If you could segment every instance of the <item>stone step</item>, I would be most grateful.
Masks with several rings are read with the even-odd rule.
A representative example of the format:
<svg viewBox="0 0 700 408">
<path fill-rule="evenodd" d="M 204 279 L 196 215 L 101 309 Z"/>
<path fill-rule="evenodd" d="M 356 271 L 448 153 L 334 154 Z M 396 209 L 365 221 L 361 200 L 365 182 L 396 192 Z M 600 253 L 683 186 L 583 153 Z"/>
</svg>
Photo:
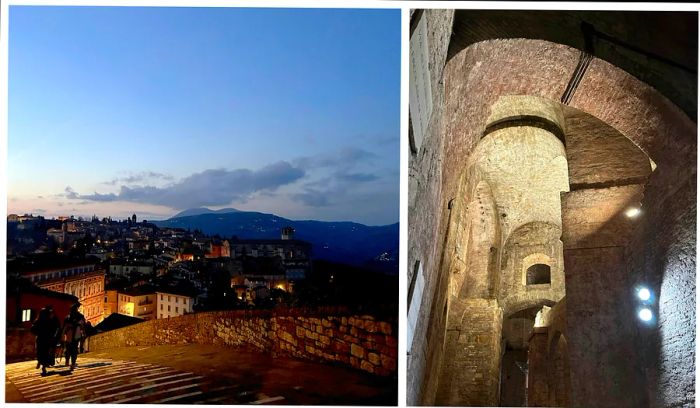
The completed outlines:
<svg viewBox="0 0 700 408">
<path fill-rule="evenodd" d="M 182 392 L 192 392 L 194 387 L 195 389 L 203 385 L 200 383 L 186 384 L 187 381 L 191 381 L 191 379 L 187 379 L 184 384 L 176 387 L 170 387 L 163 389 L 159 389 L 155 388 L 150 390 L 144 394 L 133 396 L 129 398 L 112 401 L 115 403 L 128 403 L 139 404 L 156 403 L 160 398 L 167 397 L 173 398 L 172 397 L 182 394 Z"/>
<path fill-rule="evenodd" d="M 118 373 L 124 370 L 137 369 L 143 370 L 149 368 L 150 366 L 140 364 L 118 365 L 110 365 L 100 369 L 93 367 L 78 366 L 73 372 L 66 368 L 62 368 L 58 371 L 54 369 L 49 371 L 49 375 L 42 377 L 39 372 L 32 373 L 30 377 L 18 378 L 12 378 L 12 380 L 17 386 L 30 391 L 36 388 L 45 388 L 52 385 L 60 386 L 69 381 L 74 381 L 94 378 L 95 375 L 102 373 Z"/>
<path fill-rule="evenodd" d="M 27 402 L 34 403 L 113 403 L 150 404 L 154 403 L 177 404 L 256 404 L 284 404 L 289 402 L 282 396 L 271 396 L 236 385 L 225 384 L 215 380 L 218 384 L 203 376 L 194 373 L 152 364 L 96 358 L 80 358 L 78 367 L 73 371 L 61 367 L 50 370 L 50 376 L 41 376 L 35 362 L 25 362 L 6 365 L 6 383 L 12 384 Z"/>
<path fill-rule="evenodd" d="M 240 392 L 241 387 L 238 385 L 234 385 L 218 386 L 214 387 L 206 385 L 202 387 L 202 392 L 203 393 L 186 398 L 180 399 L 176 403 L 181 404 L 241 404 L 240 399 L 236 399 L 236 395 Z"/>
<path fill-rule="evenodd" d="M 205 378 L 201 376 L 183 375 L 178 374 L 141 383 L 133 384 L 128 384 L 129 389 L 118 391 L 117 389 L 111 390 L 104 395 L 98 396 L 82 402 L 88 403 L 117 403 L 136 400 L 156 390 L 170 390 L 184 384 Z M 187 375 L 192 373 L 183 373 Z"/>
<path fill-rule="evenodd" d="M 45 391 L 41 393 L 36 393 L 30 397 L 30 402 L 47 402 L 53 399 L 60 398 L 66 395 L 81 392 L 85 395 L 91 395 L 102 392 L 106 389 L 114 388 L 119 385 L 126 385 L 137 381 L 154 378 L 157 378 L 173 371 L 164 367 L 162 368 L 149 369 L 147 372 L 140 369 L 126 373 L 120 372 L 120 375 L 111 375 L 97 374 L 94 380 L 90 381 L 81 381 L 76 383 L 64 385 L 60 392 L 52 391 Z"/>
</svg>

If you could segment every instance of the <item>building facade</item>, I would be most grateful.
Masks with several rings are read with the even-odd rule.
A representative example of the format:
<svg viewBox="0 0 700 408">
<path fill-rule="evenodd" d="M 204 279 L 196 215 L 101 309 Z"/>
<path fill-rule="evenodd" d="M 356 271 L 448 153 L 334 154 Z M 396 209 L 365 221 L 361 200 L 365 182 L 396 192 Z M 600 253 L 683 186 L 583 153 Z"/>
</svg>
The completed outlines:
<svg viewBox="0 0 700 408">
<path fill-rule="evenodd" d="M 183 294 L 171 293 L 163 291 L 157 291 L 155 296 L 156 300 L 156 309 L 155 313 L 158 319 L 181 316 L 185 314 L 193 312 L 194 298 L 188 295 Z"/>
</svg>

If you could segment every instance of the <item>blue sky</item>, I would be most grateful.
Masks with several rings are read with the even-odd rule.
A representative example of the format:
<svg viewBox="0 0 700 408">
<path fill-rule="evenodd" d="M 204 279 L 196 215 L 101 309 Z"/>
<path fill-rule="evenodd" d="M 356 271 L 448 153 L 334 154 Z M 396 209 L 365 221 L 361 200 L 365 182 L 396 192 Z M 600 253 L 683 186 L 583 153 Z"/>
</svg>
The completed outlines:
<svg viewBox="0 0 700 408">
<path fill-rule="evenodd" d="M 400 10 L 87 7 L 10 7 L 9 66 L 8 211 L 12 213 L 36 212 L 48 216 L 75 214 L 121 217 L 135 212 L 140 218 L 162 219 L 186 208 L 202 206 L 271 212 L 294 219 L 349 220 L 374 225 L 399 221 Z"/>
</svg>

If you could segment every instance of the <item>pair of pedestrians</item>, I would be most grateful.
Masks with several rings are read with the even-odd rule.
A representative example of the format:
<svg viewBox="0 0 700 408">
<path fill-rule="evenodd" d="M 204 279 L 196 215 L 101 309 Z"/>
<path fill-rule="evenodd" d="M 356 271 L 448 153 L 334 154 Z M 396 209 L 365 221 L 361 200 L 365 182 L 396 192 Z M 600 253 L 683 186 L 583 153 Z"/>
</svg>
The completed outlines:
<svg viewBox="0 0 700 408">
<path fill-rule="evenodd" d="M 65 347 L 65 365 L 69 366 L 72 371 L 76 366 L 78 350 L 86 335 L 86 322 L 84 317 L 78 310 L 81 305 L 80 303 L 72 304 L 69 314 L 65 317 L 62 327 L 51 305 L 47 306 L 41 310 L 31 329 L 36 338 L 37 368 L 42 367 L 42 375 L 47 375 L 47 368 L 55 365 L 55 357 L 56 345 L 60 343 Z"/>
</svg>

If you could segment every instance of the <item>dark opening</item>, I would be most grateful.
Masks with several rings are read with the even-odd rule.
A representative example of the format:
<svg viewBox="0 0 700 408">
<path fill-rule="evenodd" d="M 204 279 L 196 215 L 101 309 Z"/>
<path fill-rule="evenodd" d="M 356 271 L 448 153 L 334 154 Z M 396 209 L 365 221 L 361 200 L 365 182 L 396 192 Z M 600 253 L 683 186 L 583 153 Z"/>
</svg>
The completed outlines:
<svg viewBox="0 0 700 408">
<path fill-rule="evenodd" d="M 544 284 L 551 284 L 550 266 L 545 264 L 534 264 L 527 269 L 526 283 L 527 285 Z"/>
</svg>

